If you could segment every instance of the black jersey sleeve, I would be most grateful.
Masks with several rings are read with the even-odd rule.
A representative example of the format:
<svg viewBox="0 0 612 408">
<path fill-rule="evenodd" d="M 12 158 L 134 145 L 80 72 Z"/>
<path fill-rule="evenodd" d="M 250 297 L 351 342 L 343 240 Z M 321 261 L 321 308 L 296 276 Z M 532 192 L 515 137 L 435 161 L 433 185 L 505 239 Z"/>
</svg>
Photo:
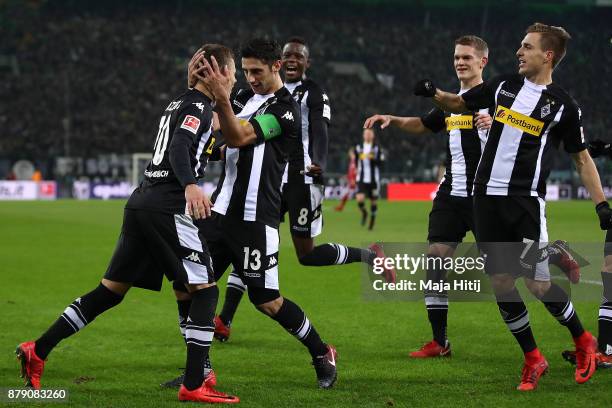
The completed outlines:
<svg viewBox="0 0 612 408">
<path fill-rule="evenodd" d="M 422 116 L 420 118 L 424 126 L 431 131 L 435 133 L 439 132 L 446 128 L 445 115 L 444 111 L 439 108 L 435 107 L 429 111 L 429 112 Z"/>
<path fill-rule="evenodd" d="M 514 75 L 501 75 L 492 78 L 473 88 L 461 95 L 469 111 L 477 111 L 483 108 L 487 108 L 495 105 L 495 94 L 500 84 L 505 81 L 514 77 Z"/>
<path fill-rule="evenodd" d="M 582 113 L 576 102 L 570 99 L 565 105 L 560 119 L 558 124 L 553 128 L 553 132 L 557 132 L 558 137 L 563 141 L 565 151 L 569 153 L 576 153 L 585 150 L 587 147 L 584 137 L 582 123 Z"/>
<path fill-rule="evenodd" d="M 279 136 L 293 138 L 297 138 L 299 134 L 300 119 L 300 115 L 297 104 L 279 100 L 268 106 L 262 114 L 254 116 L 249 120 L 253 127 L 257 136 L 255 144 L 260 144 Z"/>
<path fill-rule="evenodd" d="M 325 171 L 327 162 L 328 146 L 329 142 L 328 135 L 328 129 L 331 119 L 331 110 L 328 96 L 322 89 L 317 86 L 309 89 L 306 103 L 309 109 L 309 125 L 312 138 L 312 161 Z"/>
<path fill-rule="evenodd" d="M 191 165 L 191 149 L 198 137 L 204 132 L 209 130 L 212 124 L 212 111 L 208 103 L 204 104 L 200 103 L 196 107 L 196 103 L 189 103 L 183 109 L 178 112 L 176 125 L 169 148 L 169 159 L 174 174 L 183 188 L 190 184 L 198 183 Z M 201 109 L 202 105 L 205 109 Z"/>
</svg>

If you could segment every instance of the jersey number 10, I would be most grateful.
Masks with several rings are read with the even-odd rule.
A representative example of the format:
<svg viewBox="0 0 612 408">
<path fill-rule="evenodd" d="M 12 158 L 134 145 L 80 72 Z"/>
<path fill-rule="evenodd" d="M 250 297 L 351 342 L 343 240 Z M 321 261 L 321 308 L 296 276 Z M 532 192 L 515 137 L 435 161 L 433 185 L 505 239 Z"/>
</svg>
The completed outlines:
<svg viewBox="0 0 612 408">
<path fill-rule="evenodd" d="M 158 165 L 162 162 L 168 142 L 169 138 L 169 126 L 171 115 L 163 115 L 160 121 L 158 133 L 155 142 L 154 149 L 154 153 L 152 161 L 153 165 Z"/>
</svg>

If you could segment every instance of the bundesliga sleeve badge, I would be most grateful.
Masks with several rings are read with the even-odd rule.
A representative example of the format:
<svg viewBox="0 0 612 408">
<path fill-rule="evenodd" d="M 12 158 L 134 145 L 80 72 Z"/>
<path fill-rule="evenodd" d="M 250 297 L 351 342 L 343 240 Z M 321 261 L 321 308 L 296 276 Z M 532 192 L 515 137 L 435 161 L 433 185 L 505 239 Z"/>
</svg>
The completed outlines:
<svg viewBox="0 0 612 408">
<path fill-rule="evenodd" d="M 185 129 L 193 133 L 193 134 L 197 134 L 200 124 L 200 119 L 190 115 L 186 115 L 180 127 L 180 128 Z"/>
</svg>

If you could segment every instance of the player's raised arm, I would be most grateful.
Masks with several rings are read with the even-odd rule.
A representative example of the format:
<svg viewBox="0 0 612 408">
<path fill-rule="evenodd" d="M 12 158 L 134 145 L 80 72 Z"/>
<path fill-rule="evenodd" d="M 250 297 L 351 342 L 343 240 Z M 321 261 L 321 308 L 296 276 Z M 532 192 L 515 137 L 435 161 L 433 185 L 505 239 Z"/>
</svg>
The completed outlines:
<svg viewBox="0 0 612 408">
<path fill-rule="evenodd" d="M 221 69 L 213 55 L 211 57 L 212 65 L 205 59 L 200 59 L 204 67 L 205 76 L 201 80 L 213 95 L 215 99 L 217 113 L 220 127 L 223 133 L 226 143 L 230 147 L 240 147 L 255 143 L 258 137 L 254 127 L 250 122 L 240 121 L 235 115 L 231 106 L 230 97 L 231 90 L 235 81 L 235 71 L 225 66 Z"/>
<path fill-rule="evenodd" d="M 455 113 L 460 113 L 469 110 L 462 96 L 454 93 L 446 92 L 436 88 L 432 80 L 426 79 L 422 79 L 415 84 L 414 89 L 414 95 L 431 98 L 436 105 L 444 111 Z"/>
</svg>

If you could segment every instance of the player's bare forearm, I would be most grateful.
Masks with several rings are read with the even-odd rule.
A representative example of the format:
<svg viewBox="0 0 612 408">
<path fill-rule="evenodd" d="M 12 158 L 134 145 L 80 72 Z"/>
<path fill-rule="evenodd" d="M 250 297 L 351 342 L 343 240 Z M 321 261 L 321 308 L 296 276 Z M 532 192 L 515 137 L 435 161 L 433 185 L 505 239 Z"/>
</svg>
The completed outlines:
<svg viewBox="0 0 612 408">
<path fill-rule="evenodd" d="M 463 98 L 459 95 L 452 93 L 447 92 L 437 89 L 435 94 L 433 98 L 434 103 L 441 109 L 447 112 L 456 113 L 461 113 L 467 111 L 468 109 Z"/>
<path fill-rule="evenodd" d="M 364 123 L 364 128 L 372 128 L 377 124 L 379 124 L 380 128 L 384 129 L 391 126 L 412 134 L 420 134 L 427 133 L 428 129 L 424 125 L 420 117 L 403 117 L 384 114 L 376 114 L 366 119 Z"/>
<path fill-rule="evenodd" d="M 575 163 L 577 171 L 583 184 L 589 193 L 593 202 L 598 204 L 606 200 L 602 187 L 598 171 L 592 159 L 587 150 L 584 150 L 578 153 L 572 154 L 572 157 Z"/>
<path fill-rule="evenodd" d="M 256 139 L 256 134 L 254 128 L 250 123 L 246 122 L 243 125 L 238 118 L 234 115 L 229 98 L 221 98 L 216 100 L 216 105 L 218 116 L 219 124 L 227 145 L 230 147 L 242 147 L 254 143 Z"/>
<path fill-rule="evenodd" d="M 430 132 L 424 125 L 420 117 L 406 117 L 390 116 L 390 125 L 399 129 L 405 132 L 413 134 L 424 134 Z"/>
</svg>

